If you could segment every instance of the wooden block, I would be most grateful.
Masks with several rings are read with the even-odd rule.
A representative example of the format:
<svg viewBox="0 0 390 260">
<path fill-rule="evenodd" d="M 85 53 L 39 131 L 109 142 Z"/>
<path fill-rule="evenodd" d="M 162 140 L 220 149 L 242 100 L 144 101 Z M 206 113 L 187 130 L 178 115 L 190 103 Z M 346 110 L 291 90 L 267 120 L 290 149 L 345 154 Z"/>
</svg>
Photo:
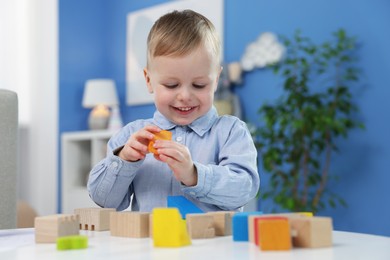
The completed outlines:
<svg viewBox="0 0 390 260">
<path fill-rule="evenodd" d="M 249 216 L 248 217 L 248 241 L 252 243 L 255 243 L 255 233 L 257 233 L 257 228 L 255 228 L 255 220 L 264 215 L 251 215 Z"/>
<path fill-rule="evenodd" d="M 286 213 L 277 213 L 258 215 L 253 215 L 248 217 L 248 235 L 249 241 L 257 245 L 258 245 L 257 232 L 257 218 L 260 217 L 286 217 L 289 219 L 294 218 L 298 218 L 312 216 L 314 215 L 310 212 L 288 212 Z M 294 234 L 294 230 L 290 230 L 292 236 Z"/>
<path fill-rule="evenodd" d="M 188 245 L 192 244 L 186 228 L 186 222 L 182 219 L 180 214 L 177 208 L 154 208 L 153 211 L 153 242 L 155 247 L 179 247 Z"/>
<path fill-rule="evenodd" d="M 148 148 L 149 152 L 154 153 L 152 154 L 158 155 L 158 154 L 157 150 L 153 147 L 155 141 L 158 140 L 171 140 L 172 138 L 172 134 L 171 132 L 166 130 L 163 130 L 158 133 L 155 133 L 154 136 L 153 140 L 150 141 L 148 145 Z"/>
<path fill-rule="evenodd" d="M 168 196 L 167 201 L 167 207 L 170 208 L 177 208 L 181 214 L 182 218 L 185 219 L 187 214 L 199 213 L 203 213 L 203 211 L 192 202 L 185 197 L 183 196 Z"/>
<path fill-rule="evenodd" d="M 214 223 L 214 219 L 212 215 L 202 214 L 187 214 L 186 217 L 187 228 L 189 235 L 192 239 L 198 239 L 211 238 L 215 237 L 215 231 L 213 223 Z"/>
<path fill-rule="evenodd" d="M 260 250 L 290 250 L 292 246 L 290 231 L 290 227 L 288 218 L 280 217 L 260 217 L 256 219 L 257 225 L 257 234 L 259 246 Z"/>
<path fill-rule="evenodd" d="M 149 234 L 150 238 L 153 238 L 153 214 L 150 214 L 149 217 Z"/>
<path fill-rule="evenodd" d="M 215 211 L 213 212 L 209 212 L 205 213 L 213 217 L 213 224 L 215 231 L 215 235 L 218 236 L 227 236 L 232 235 L 232 219 L 233 215 L 237 212 L 233 211 Z"/>
<path fill-rule="evenodd" d="M 139 238 L 149 237 L 149 217 L 150 213 L 136 212 L 125 211 L 121 212 L 110 212 L 110 232 L 112 236 Z"/>
<path fill-rule="evenodd" d="M 248 241 L 248 216 L 253 215 L 260 215 L 263 213 L 261 212 L 236 212 L 238 213 L 234 214 L 232 219 L 233 241 Z"/>
<path fill-rule="evenodd" d="M 304 217 L 300 218 L 296 218 L 290 219 L 291 227 L 295 234 L 293 237 L 293 245 L 297 247 L 315 248 L 324 247 L 328 247 L 332 246 L 332 229 L 333 231 L 332 219 L 328 217 Z"/>
<path fill-rule="evenodd" d="M 59 237 L 74 235 L 79 235 L 79 218 L 77 215 L 69 214 L 58 214 L 56 215 L 52 215 L 46 216 L 36 217 L 34 222 L 35 232 L 35 239 L 36 243 L 56 243 L 56 239 Z"/>
<path fill-rule="evenodd" d="M 109 218 L 111 212 L 115 212 L 117 210 L 113 208 L 80 208 L 74 210 L 74 213 L 80 216 L 80 229 L 83 230 L 100 231 L 104 231 L 109 230 L 110 226 Z"/>
<path fill-rule="evenodd" d="M 61 237 L 57 238 L 57 250 L 67 250 L 80 249 L 84 249 L 88 247 L 88 237 L 86 236 L 76 235 L 78 236 L 69 236 Z"/>
</svg>

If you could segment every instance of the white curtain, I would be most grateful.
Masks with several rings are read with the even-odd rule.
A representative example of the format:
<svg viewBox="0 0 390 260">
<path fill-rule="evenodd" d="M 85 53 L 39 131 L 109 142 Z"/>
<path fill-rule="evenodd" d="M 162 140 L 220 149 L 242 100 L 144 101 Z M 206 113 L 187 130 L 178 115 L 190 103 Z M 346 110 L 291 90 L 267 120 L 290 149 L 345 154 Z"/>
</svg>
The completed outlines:
<svg viewBox="0 0 390 260">
<path fill-rule="evenodd" d="M 57 198 L 57 174 L 58 170 L 57 161 L 58 148 L 57 144 L 58 136 L 58 46 L 58 0 L 0 0 L 0 88 L 12 90 L 18 94 L 19 104 L 19 124 L 20 128 L 19 145 L 19 197 L 27 201 L 41 214 L 52 214 L 56 212 Z"/>
</svg>

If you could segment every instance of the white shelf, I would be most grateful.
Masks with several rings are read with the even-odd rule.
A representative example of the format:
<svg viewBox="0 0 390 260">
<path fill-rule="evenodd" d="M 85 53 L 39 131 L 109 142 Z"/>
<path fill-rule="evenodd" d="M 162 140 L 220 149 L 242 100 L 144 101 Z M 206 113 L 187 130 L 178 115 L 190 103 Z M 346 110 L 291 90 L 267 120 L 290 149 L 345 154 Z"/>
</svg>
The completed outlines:
<svg viewBox="0 0 390 260">
<path fill-rule="evenodd" d="M 70 132 L 62 134 L 62 159 L 61 157 L 62 169 L 61 177 L 62 181 L 62 213 L 73 213 L 75 208 L 90 207 L 97 206 L 89 197 L 86 186 L 89 173 L 93 166 L 106 156 L 106 148 L 107 142 L 114 132 L 110 131 L 81 131 L 79 132 Z"/>
</svg>

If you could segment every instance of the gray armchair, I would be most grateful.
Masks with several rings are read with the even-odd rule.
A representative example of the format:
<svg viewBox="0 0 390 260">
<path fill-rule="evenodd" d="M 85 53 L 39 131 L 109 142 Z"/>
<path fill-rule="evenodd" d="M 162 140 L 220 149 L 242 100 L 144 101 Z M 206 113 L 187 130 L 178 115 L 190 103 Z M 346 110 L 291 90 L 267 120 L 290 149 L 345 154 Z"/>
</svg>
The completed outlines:
<svg viewBox="0 0 390 260">
<path fill-rule="evenodd" d="M 16 189 L 17 185 L 16 183 L 17 179 L 17 140 L 18 118 L 18 101 L 16 93 L 8 90 L 0 89 L 0 229 L 7 229 L 16 228 L 17 216 L 16 210 L 17 206 L 17 193 Z"/>
</svg>

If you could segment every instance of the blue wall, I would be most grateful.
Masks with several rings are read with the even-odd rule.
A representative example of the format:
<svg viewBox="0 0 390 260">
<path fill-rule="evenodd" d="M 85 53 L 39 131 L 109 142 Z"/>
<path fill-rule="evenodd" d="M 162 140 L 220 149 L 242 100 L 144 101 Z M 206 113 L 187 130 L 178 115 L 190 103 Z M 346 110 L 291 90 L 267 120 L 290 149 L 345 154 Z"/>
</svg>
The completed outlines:
<svg viewBox="0 0 390 260">
<path fill-rule="evenodd" d="M 361 42 L 360 59 L 364 86 L 355 90 L 356 100 L 361 110 L 360 116 L 368 129 L 353 131 L 348 140 L 341 140 L 340 147 L 341 152 L 333 157 L 333 168 L 341 177 L 340 181 L 333 184 L 332 188 L 346 200 L 349 206 L 345 208 L 329 209 L 319 214 L 333 216 L 335 229 L 385 235 L 390 236 L 390 204 L 386 202 L 390 197 L 390 177 L 388 173 L 390 168 L 390 121 L 384 111 L 390 111 L 390 49 L 390 34 L 388 30 L 390 23 L 390 2 L 386 0 L 365 1 L 361 0 L 321 0 L 317 1 L 305 0 L 290 1 L 286 0 L 249 0 L 243 1 L 225 0 L 225 22 L 224 57 L 226 62 L 239 60 L 247 44 L 255 40 L 259 34 L 265 31 L 271 31 L 278 34 L 291 35 L 298 28 L 317 42 L 329 39 L 331 33 L 341 27 L 345 28 L 349 34 L 356 35 Z M 107 1 L 101 0 L 68 0 L 60 2 L 59 10 L 60 20 L 60 114 L 59 128 L 60 132 L 86 130 L 89 110 L 82 108 L 81 103 L 84 83 L 88 78 L 107 77 L 115 79 L 120 96 L 122 116 L 125 122 L 139 118 L 150 117 L 155 109 L 153 105 L 131 107 L 125 106 L 125 78 L 126 16 L 129 12 L 169 1 L 150 0 L 146 1 L 126 0 Z M 246 121 L 258 122 L 257 110 L 264 101 L 273 99 L 280 94 L 280 82 L 269 70 L 258 70 L 244 75 L 244 84 L 234 89 L 242 100 Z M 267 186 L 267 177 L 262 174 L 262 187 Z M 264 209 L 268 205 L 260 204 Z"/>
</svg>

